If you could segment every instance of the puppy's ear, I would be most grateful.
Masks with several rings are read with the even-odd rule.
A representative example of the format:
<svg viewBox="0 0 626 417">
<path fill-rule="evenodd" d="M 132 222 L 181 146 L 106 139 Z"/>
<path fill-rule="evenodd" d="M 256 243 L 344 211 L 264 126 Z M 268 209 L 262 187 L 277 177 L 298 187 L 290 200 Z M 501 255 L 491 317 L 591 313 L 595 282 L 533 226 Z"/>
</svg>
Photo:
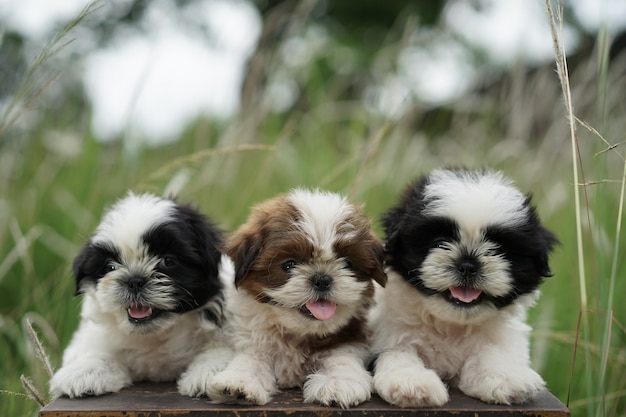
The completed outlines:
<svg viewBox="0 0 626 417">
<path fill-rule="evenodd" d="M 75 291 L 74 295 L 80 295 L 82 292 L 81 286 L 81 282 L 88 276 L 87 269 L 89 261 L 90 245 L 89 243 L 84 246 L 74 260 L 72 266 L 73 275 L 75 279 Z"/>
<path fill-rule="evenodd" d="M 204 263 L 203 267 L 207 270 L 211 277 L 217 277 L 219 265 L 221 260 L 221 248 L 223 244 L 223 236 L 222 232 L 210 219 L 199 212 L 196 208 L 191 205 L 180 205 L 176 207 L 180 216 L 189 227 L 190 231 L 195 238 L 195 246 L 202 255 Z"/>
<path fill-rule="evenodd" d="M 391 208 L 382 215 L 382 225 L 385 232 L 385 252 L 390 253 L 395 252 L 395 246 L 398 241 L 398 235 L 401 231 L 404 225 L 407 215 L 412 216 L 421 211 L 424 205 L 424 190 L 429 181 L 429 176 L 422 176 L 409 185 L 404 189 L 397 205 Z"/>
<path fill-rule="evenodd" d="M 397 241 L 398 233 L 403 220 L 405 211 L 403 207 L 394 207 L 383 214 L 382 220 L 382 224 L 385 234 L 385 250 L 393 252 L 396 241 Z"/>
<path fill-rule="evenodd" d="M 262 243 L 261 238 L 258 234 L 246 229 L 244 229 L 234 233 L 228 240 L 225 247 L 225 252 L 233 261 L 235 269 L 235 286 L 237 287 L 246 277 L 250 268 L 254 262 L 260 251 Z"/>
<path fill-rule="evenodd" d="M 75 280 L 75 295 L 83 294 L 85 285 L 91 284 L 95 284 L 97 280 L 104 275 L 104 268 L 109 260 L 118 258 L 115 251 L 110 249 L 93 245 L 90 241 L 81 250 L 74 260 L 72 269 Z"/>
<path fill-rule="evenodd" d="M 546 277 L 553 276 L 548 263 L 549 253 L 553 250 L 554 246 L 560 243 L 555 234 L 540 225 L 538 233 L 538 254 L 536 258 L 536 266 L 541 276 Z"/>
<path fill-rule="evenodd" d="M 543 226 L 540 220 L 535 206 L 532 205 L 532 196 L 529 192 L 526 196 L 525 204 L 529 207 L 530 213 L 530 223 L 535 226 L 536 230 L 534 246 L 536 251 L 535 260 L 535 266 L 541 277 L 551 277 L 552 273 L 550 269 L 548 260 L 550 252 L 554 249 L 554 246 L 560 243 L 555 234 Z"/>
<path fill-rule="evenodd" d="M 372 278 L 379 284 L 383 287 L 386 285 L 387 280 L 387 276 L 384 270 L 384 260 L 385 256 L 383 247 L 380 241 L 375 237 L 373 237 L 372 249 L 373 257 L 375 261 L 375 265 L 372 271 Z"/>
</svg>

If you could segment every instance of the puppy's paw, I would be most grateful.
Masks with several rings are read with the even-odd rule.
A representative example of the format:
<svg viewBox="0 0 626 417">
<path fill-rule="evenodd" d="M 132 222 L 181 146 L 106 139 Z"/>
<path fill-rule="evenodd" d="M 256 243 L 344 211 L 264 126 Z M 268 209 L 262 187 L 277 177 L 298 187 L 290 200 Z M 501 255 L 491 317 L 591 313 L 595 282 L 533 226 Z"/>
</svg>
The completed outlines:
<svg viewBox="0 0 626 417">
<path fill-rule="evenodd" d="M 370 399 L 372 387 L 371 376 L 364 369 L 349 374 L 341 375 L 332 375 L 323 372 L 319 372 L 309 375 L 304 385 L 303 392 L 304 402 L 308 403 L 317 402 L 327 406 L 336 405 L 345 409 L 359 404 Z"/>
<path fill-rule="evenodd" d="M 213 377 L 209 382 L 207 391 L 208 395 L 216 403 L 261 405 L 267 404 L 271 399 L 275 389 L 271 387 L 265 387 L 255 375 L 231 371 L 227 369 Z"/>
<path fill-rule="evenodd" d="M 182 395 L 193 397 L 208 395 L 209 385 L 212 378 L 215 374 L 215 372 L 211 372 L 201 368 L 189 368 L 186 372 L 182 374 L 177 383 L 178 392 Z"/>
<path fill-rule="evenodd" d="M 440 406 L 446 403 L 449 399 L 449 395 L 446 387 L 437 374 L 433 370 L 410 366 L 402 369 L 396 369 L 390 372 L 377 372 L 373 379 L 375 391 L 387 402 L 400 407 L 417 407 Z"/>
<path fill-rule="evenodd" d="M 232 351 L 225 349 L 216 349 L 204 353 L 196 358 L 189 366 L 185 372 L 181 375 L 177 382 L 179 394 L 193 397 L 200 396 L 208 396 L 209 385 L 212 378 L 219 372 L 224 370 L 233 356 Z"/>
<path fill-rule="evenodd" d="M 95 395 L 95 396 L 118 391 L 132 384 L 132 380 L 127 372 L 117 364 L 105 361 L 78 361 L 70 364 L 61 368 L 55 373 L 50 381 L 50 393 L 55 398 L 62 396 L 67 396 L 72 398 Z"/>
<path fill-rule="evenodd" d="M 513 367 L 504 371 L 500 370 L 489 372 L 484 370 L 477 372 L 476 371 L 468 372 L 464 371 L 461 375 L 459 383 L 459 388 L 467 395 L 478 398 L 485 402 L 501 404 L 516 404 L 525 402 L 534 396 L 545 387 L 545 383 L 538 373 L 527 367 Z"/>
</svg>

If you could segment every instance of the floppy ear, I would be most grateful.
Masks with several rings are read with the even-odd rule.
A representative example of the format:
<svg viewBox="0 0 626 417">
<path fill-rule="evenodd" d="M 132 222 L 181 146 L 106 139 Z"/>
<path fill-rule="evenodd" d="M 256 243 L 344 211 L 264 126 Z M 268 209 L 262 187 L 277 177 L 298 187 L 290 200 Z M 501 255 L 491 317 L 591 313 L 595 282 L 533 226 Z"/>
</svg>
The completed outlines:
<svg viewBox="0 0 626 417">
<path fill-rule="evenodd" d="M 541 225 L 538 234 L 538 253 L 536 259 L 536 263 L 539 273 L 544 277 L 551 277 L 552 273 L 550 269 L 548 261 L 549 253 L 553 250 L 554 246 L 560 243 L 555 234 L 542 226 Z"/>
<path fill-rule="evenodd" d="M 383 247 L 379 240 L 375 237 L 373 237 L 372 252 L 375 261 L 375 265 L 372 271 L 372 279 L 383 287 L 385 287 L 387 280 L 387 276 L 384 270 L 384 260 L 385 256 Z"/>
<path fill-rule="evenodd" d="M 223 233 L 208 217 L 202 214 L 195 208 L 188 204 L 186 205 L 177 205 L 177 210 L 185 225 L 188 226 L 191 235 L 195 237 L 194 246 L 202 255 L 203 267 L 209 273 L 212 278 L 218 276 L 218 270 L 221 259 L 221 248 L 223 244 Z"/>
<path fill-rule="evenodd" d="M 526 196 L 525 204 L 529 207 L 530 211 L 531 221 L 536 227 L 535 244 L 534 246 L 536 250 L 535 261 L 535 265 L 538 272 L 542 277 L 551 277 L 552 273 L 549 264 L 549 255 L 556 245 L 560 244 L 560 242 L 556 235 L 545 227 L 540 220 L 535 207 L 531 204 L 532 196 L 529 192 Z"/>
<path fill-rule="evenodd" d="M 81 287 L 81 283 L 89 274 L 87 271 L 89 260 L 89 253 L 91 252 L 90 245 L 88 244 L 83 247 L 79 253 L 75 258 L 72 265 L 72 270 L 75 281 L 75 291 L 74 295 L 80 295 L 82 292 Z"/>
<path fill-rule="evenodd" d="M 249 270 L 259 253 L 261 248 L 261 239 L 258 235 L 247 230 L 242 230 L 234 233 L 228 240 L 225 249 L 225 253 L 233 260 L 235 271 L 235 279 L 234 283 L 236 288 L 247 276 Z"/>
<path fill-rule="evenodd" d="M 104 267 L 109 259 L 117 259 L 117 255 L 113 249 L 93 245 L 90 241 L 81 250 L 73 262 L 73 273 L 75 280 L 75 295 L 81 295 L 84 291 L 84 285 L 89 282 L 95 284 L 104 274 Z"/>
<path fill-rule="evenodd" d="M 405 224 L 406 218 L 413 216 L 420 212 L 424 205 L 424 190 L 429 181 L 429 177 L 424 175 L 408 185 L 403 191 L 397 204 L 393 207 L 389 209 L 382 215 L 381 222 L 385 235 L 385 241 L 384 250 L 386 254 L 394 253 L 399 242 L 401 232 Z"/>
</svg>

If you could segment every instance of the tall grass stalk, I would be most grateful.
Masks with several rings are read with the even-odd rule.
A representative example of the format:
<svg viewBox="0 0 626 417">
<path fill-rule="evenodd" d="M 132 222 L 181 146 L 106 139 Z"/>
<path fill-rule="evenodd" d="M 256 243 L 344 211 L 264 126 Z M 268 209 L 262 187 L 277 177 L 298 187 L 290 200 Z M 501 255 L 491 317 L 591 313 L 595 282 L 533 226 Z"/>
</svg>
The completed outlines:
<svg viewBox="0 0 626 417">
<path fill-rule="evenodd" d="M 585 353 L 585 377 L 587 388 L 587 415 L 607 415 L 607 402 L 612 393 L 607 393 L 607 381 L 613 336 L 614 314 L 614 299 L 619 262 L 621 231 L 626 181 L 626 159 L 616 150 L 617 144 L 612 144 L 588 124 L 575 117 L 566 58 L 562 38 L 562 7 L 559 1 L 556 2 L 558 13 L 553 12 L 550 0 L 545 0 L 553 40 L 557 73 L 561 84 L 570 132 L 574 186 L 575 213 L 580 297 L 579 330 L 582 330 L 583 346 Z M 591 310 L 588 301 L 582 233 L 581 201 L 579 191 L 581 185 L 585 193 L 585 204 L 590 234 L 591 259 L 593 260 L 594 243 L 590 218 L 591 207 L 587 194 L 587 183 L 584 179 L 583 166 L 576 130 L 577 122 L 586 128 L 608 147 L 600 153 L 615 152 L 623 162 L 621 174 L 619 198 L 608 288 L 600 285 L 602 291 L 597 294 L 597 308 Z M 605 27 L 599 32 L 598 91 L 601 97 L 597 101 L 597 117 L 601 126 L 600 130 L 604 131 L 608 118 L 607 95 L 609 82 L 608 38 Z M 590 348 L 594 332 L 590 325 L 589 314 L 595 314 L 604 319 L 601 333 L 597 337 L 600 352 L 597 380 L 594 384 L 595 371 L 592 365 L 592 357 Z M 580 164 L 582 183 L 579 179 L 578 165 Z M 580 341 L 578 330 L 575 351 Z M 568 395 L 569 402 L 573 378 L 572 378 Z M 602 294 L 606 289 L 606 297 Z M 556 31 L 558 23 L 560 30 Z"/>
<path fill-rule="evenodd" d="M 576 121 L 574 113 L 567 62 L 562 36 L 563 30 L 562 6 L 558 0 L 556 1 L 558 16 L 554 13 L 550 0 L 545 1 L 555 54 L 556 71 L 562 88 L 564 102 L 566 109 L 569 126 L 571 144 L 575 214 L 577 251 L 581 310 L 583 323 L 582 328 L 584 340 L 589 340 L 589 321 L 586 313 L 589 309 L 587 297 L 587 283 L 585 271 L 585 262 L 582 229 L 581 202 L 579 189 L 580 185 L 578 169 L 580 160 L 576 129 Z M 591 362 L 591 357 L 589 349 L 585 347 L 585 355 L 587 392 L 591 393 L 593 389 Z M 590 403 L 588 411 L 592 412 Z M 568 404 L 570 399 L 568 394 Z"/>
<path fill-rule="evenodd" d="M 69 45 L 73 40 L 68 38 L 69 33 L 83 21 L 86 17 L 97 9 L 101 0 L 93 0 L 84 7 L 79 14 L 54 35 L 51 41 L 49 41 L 35 58 L 22 79 L 17 89 L 7 107 L 0 117 L 0 138 L 27 109 L 31 107 L 50 85 L 56 81 L 61 74 L 57 72 L 49 76 L 43 81 L 38 81 L 37 77 L 40 71 L 51 58 L 59 53 L 59 51 Z"/>
<path fill-rule="evenodd" d="M 45 117 L 29 131 L 27 148 L 20 143 L 0 143 L 0 173 L 0 363 L 0 415 L 35 415 L 43 398 L 32 402 L 24 392 L 46 392 L 50 369 L 61 364 L 63 350 L 79 322 L 80 299 L 73 298 L 72 260 L 95 226 L 104 208 L 131 190 L 165 194 L 173 190 L 181 201 L 194 203 L 227 232 L 239 226 L 254 203 L 297 186 L 318 187 L 347 194 L 356 203 L 361 204 L 381 237 L 380 217 L 401 194 L 406 184 L 433 168 L 446 165 L 489 166 L 502 170 L 534 195 L 543 221 L 564 242 L 549 259 L 555 276 L 544 283 L 541 301 L 529 313 L 529 323 L 535 327 L 532 340 L 533 362 L 553 393 L 564 401 L 570 392 L 572 415 L 623 414 L 626 410 L 626 348 L 614 342 L 626 340 L 626 310 L 619 308 L 619 295 L 626 292 L 626 267 L 616 256 L 625 243 L 620 241 L 626 170 L 623 153 L 609 131 L 626 132 L 619 92 L 626 89 L 626 77 L 613 79 L 614 70 L 623 75 L 626 67 L 611 67 L 608 82 L 602 82 L 586 69 L 603 67 L 601 61 L 568 69 L 557 29 L 559 20 L 551 14 L 562 86 L 548 65 L 529 72 L 524 65 L 502 76 L 502 83 L 487 91 L 475 91 L 448 105 L 443 112 L 416 105 L 391 118 L 372 111 L 344 89 L 353 82 L 353 75 L 329 71 L 331 58 L 345 52 L 345 46 L 328 37 L 329 45 L 303 69 L 290 68 L 304 98 L 287 113 L 272 112 L 264 85 L 267 73 L 280 72 L 282 38 L 266 42 L 252 87 L 254 99 L 228 124 L 201 119 L 190 126 L 175 144 L 138 148 L 130 159 L 123 141 L 104 144 L 96 140 L 82 122 L 70 125 Z M 415 30 L 410 21 L 402 31 L 401 24 L 387 32 L 375 62 L 386 63 L 366 79 L 368 85 L 395 70 L 385 64 L 394 61 L 406 37 Z M 50 131 L 77 136 L 75 152 L 69 154 L 50 146 Z M 297 36 L 315 21 L 307 15 L 314 2 L 305 2 L 298 9 L 298 24 L 290 25 L 289 36 Z M 51 361 L 43 367 L 30 340 L 27 319 L 33 322 Z M 276 12 L 274 22 L 291 21 L 292 9 L 285 6 L 282 14 Z M 30 81 L 33 92 L 47 80 L 40 70 Z M 592 93 L 609 85 L 603 105 Z M 26 108 L 21 100 L 3 126 Z M 569 125 L 563 123 L 563 96 L 568 106 Z M 620 157 L 617 167 L 603 163 L 606 158 Z M 22 388 L 19 375 L 27 375 L 31 381 Z M 598 179 L 592 174 L 607 169 L 614 170 Z M 595 296 L 594 278 L 599 290 L 602 312 Z M 602 201 L 591 206 L 587 193 Z M 595 147 L 584 140 L 590 136 L 598 139 Z M 606 312 L 604 324 L 594 319 Z M 586 181 L 582 157 L 590 173 Z M 621 191 L 614 183 L 621 174 Z M 571 144 L 572 153 L 562 151 Z"/>
</svg>

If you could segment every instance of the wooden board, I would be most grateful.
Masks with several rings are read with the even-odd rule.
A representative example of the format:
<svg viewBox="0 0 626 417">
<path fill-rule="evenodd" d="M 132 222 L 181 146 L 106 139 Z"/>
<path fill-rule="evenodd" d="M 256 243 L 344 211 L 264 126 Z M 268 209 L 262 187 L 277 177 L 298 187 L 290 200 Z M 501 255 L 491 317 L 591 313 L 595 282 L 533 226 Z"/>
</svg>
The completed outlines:
<svg viewBox="0 0 626 417">
<path fill-rule="evenodd" d="M 457 391 L 451 392 L 451 401 L 443 407 L 412 409 L 403 409 L 389 405 L 376 396 L 369 401 L 347 410 L 313 404 L 303 404 L 300 390 L 290 390 L 277 395 L 271 403 L 261 406 L 225 405 L 211 404 L 207 398 L 191 398 L 179 395 L 174 384 L 141 383 L 117 393 L 102 396 L 77 399 L 60 398 L 42 408 L 39 417 L 153 417 L 188 416 L 199 417 L 203 416 L 218 417 L 328 417 L 332 416 L 359 417 L 401 417 L 410 415 L 471 417 L 482 416 L 506 416 L 511 417 L 524 416 L 563 417 L 570 415 L 569 410 L 555 397 L 547 391 L 543 391 L 530 401 L 522 405 L 510 406 L 491 405 L 466 396 Z"/>
</svg>

